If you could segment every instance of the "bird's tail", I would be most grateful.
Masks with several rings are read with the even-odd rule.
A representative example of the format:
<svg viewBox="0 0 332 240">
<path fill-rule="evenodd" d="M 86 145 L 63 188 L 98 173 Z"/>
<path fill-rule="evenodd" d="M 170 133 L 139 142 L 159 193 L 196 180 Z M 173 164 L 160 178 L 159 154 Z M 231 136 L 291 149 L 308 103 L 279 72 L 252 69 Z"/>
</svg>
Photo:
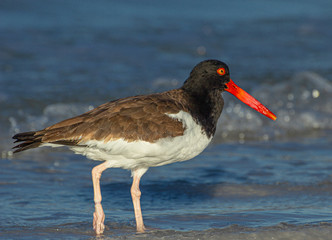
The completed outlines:
<svg viewBox="0 0 332 240">
<path fill-rule="evenodd" d="M 32 132 L 27 132 L 19 133 L 13 136 L 12 138 L 16 140 L 14 143 L 21 143 L 13 147 L 13 149 L 17 149 L 13 152 L 15 153 L 23 151 L 29 149 L 39 147 L 42 143 L 43 131 L 30 131 Z"/>
</svg>

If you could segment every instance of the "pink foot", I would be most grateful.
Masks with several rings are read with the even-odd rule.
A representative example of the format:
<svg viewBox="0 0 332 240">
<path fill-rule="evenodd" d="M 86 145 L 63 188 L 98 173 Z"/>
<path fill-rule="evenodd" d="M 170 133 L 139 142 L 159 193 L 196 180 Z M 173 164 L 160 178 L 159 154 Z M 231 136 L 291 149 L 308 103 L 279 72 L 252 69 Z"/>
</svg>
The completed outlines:
<svg viewBox="0 0 332 240">
<path fill-rule="evenodd" d="M 103 233 L 105 228 L 104 224 L 105 216 L 102 207 L 102 205 L 100 203 L 95 205 L 95 209 L 93 221 L 93 228 L 95 231 L 97 235 L 101 234 Z"/>
<path fill-rule="evenodd" d="M 143 233 L 147 230 L 146 229 L 144 225 L 142 226 L 137 226 L 137 233 Z"/>
</svg>

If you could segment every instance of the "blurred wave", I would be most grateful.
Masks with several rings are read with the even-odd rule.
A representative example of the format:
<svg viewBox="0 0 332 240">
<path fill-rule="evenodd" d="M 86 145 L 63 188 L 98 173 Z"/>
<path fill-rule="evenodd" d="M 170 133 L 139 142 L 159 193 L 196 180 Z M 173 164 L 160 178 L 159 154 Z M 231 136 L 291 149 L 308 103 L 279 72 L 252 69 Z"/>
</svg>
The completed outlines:
<svg viewBox="0 0 332 240">
<path fill-rule="evenodd" d="M 274 84 L 264 84 L 255 87 L 255 90 L 251 94 L 278 116 L 277 121 L 272 121 L 265 118 L 245 105 L 236 100 L 227 98 L 226 106 L 222 114 L 217 134 L 217 138 L 224 141 L 235 140 L 243 141 L 248 140 L 290 139 L 293 137 L 310 137 L 316 134 L 321 134 L 332 130 L 332 101 L 331 97 L 332 91 L 332 82 L 313 72 L 301 72 L 296 74 L 288 80 L 277 82 Z"/>
</svg>

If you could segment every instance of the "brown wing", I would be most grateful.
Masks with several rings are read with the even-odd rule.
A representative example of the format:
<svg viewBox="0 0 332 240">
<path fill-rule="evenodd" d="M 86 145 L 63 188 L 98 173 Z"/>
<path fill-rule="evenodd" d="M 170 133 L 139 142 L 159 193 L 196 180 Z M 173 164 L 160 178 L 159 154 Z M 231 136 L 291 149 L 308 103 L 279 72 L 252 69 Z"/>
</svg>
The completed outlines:
<svg viewBox="0 0 332 240">
<path fill-rule="evenodd" d="M 142 141 L 154 142 L 160 138 L 173 137 L 183 135 L 184 129 L 182 122 L 169 117 L 164 113 L 176 113 L 182 110 L 186 110 L 184 104 L 175 99 L 181 90 L 175 90 L 164 93 L 140 96 L 126 98 L 106 103 L 88 112 L 73 118 L 68 119 L 53 125 L 41 131 L 17 134 L 13 138 L 18 140 L 16 142 L 25 141 L 17 146 L 19 152 L 26 149 L 36 147 L 43 143 L 52 143 L 68 145 L 84 144 L 85 141 L 92 140 L 100 140 L 105 142 L 122 138 L 127 141 L 144 140 Z"/>
</svg>

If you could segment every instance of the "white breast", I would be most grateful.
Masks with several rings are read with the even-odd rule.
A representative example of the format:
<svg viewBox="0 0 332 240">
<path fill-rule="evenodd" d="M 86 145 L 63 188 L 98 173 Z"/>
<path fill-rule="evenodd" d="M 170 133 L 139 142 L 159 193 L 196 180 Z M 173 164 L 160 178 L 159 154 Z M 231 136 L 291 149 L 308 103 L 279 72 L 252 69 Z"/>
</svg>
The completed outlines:
<svg viewBox="0 0 332 240">
<path fill-rule="evenodd" d="M 169 116 L 182 122 L 185 129 L 183 136 L 172 137 L 163 138 L 153 143 L 141 141 L 128 142 L 122 139 L 108 142 L 93 140 L 88 141 L 84 143 L 87 147 L 70 147 L 76 153 L 84 155 L 94 160 L 108 161 L 110 167 L 115 167 L 127 169 L 150 168 L 148 167 L 160 166 L 175 162 L 188 160 L 200 154 L 207 146 L 211 142 L 212 138 L 208 138 L 202 129 L 193 119 L 190 114 L 183 111 L 176 114 L 166 114 Z"/>
</svg>

